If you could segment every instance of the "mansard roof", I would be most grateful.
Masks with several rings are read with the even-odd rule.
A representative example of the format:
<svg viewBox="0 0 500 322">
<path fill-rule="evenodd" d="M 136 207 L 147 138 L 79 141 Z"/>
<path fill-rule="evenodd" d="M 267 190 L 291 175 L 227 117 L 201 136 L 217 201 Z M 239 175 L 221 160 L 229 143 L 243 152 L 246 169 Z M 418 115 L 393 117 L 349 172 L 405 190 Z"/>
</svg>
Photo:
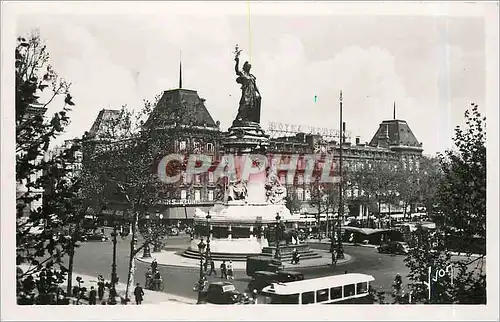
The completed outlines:
<svg viewBox="0 0 500 322">
<path fill-rule="evenodd" d="M 204 103 L 205 99 L 199 97 L 199 96 L 196 90 L 181 89 L 176 89 L 164 91 L 164 92 L 145 124 L 145 126 L 152 126 L 160 128 L 170 125 L 176 124 L 196 126 L 212 128 L 216 129 L 218 126 L 208 111 Z"/>
<path fill-rule="evenodd" d="M 380 146 L 395 149 L 409 149 L 422 151 L 422 144 L 418 140 L 410 128 L 406 121 L 393 119 L 395 120 L 386 120 L 381 123 L 377 131 L 369 143 L 369 146 L 375 147 Z"/>
<path fill-rule="evenodd" d="M 88 133 L 91 137 L 101 137 L 109 135 L 110 126 L 113 121 L 120 117 L 120 110 L 102 109 L 99 113 L 91 128 Z"/>
</svg>

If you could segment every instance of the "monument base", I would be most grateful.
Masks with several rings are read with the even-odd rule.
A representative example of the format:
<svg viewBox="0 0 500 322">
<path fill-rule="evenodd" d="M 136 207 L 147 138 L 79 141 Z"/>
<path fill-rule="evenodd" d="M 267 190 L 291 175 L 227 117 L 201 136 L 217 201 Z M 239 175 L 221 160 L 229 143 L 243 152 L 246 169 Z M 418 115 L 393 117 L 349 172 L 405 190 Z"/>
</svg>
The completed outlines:
<svg viewBox="0 0 500 322">
<path fill-rule="evenodd" d="M 292 244 L 286 245 L 284 244 L 279 246 L 280 253 L 282 261 L 290 261 L 291 263 L 293 251 L 296 249 L 300 256 L 301 261 L 310 259 L 321 258 L 322 256 L 309 248 L 311 247 L 307 244 Z M 267 256 L 271 258 L 275 258 L 276 249 L 276 245 L 267 247 L 263 247 L 261 256 Z"/>
</svg>

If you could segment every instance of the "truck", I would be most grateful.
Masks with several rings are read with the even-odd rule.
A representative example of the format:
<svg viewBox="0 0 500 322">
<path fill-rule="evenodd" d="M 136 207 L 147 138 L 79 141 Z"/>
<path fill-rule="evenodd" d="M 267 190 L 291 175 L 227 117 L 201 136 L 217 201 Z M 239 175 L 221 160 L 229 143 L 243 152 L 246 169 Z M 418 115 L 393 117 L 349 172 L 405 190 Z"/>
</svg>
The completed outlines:
<svg viewBox="0 0 500 322">
<path fill-rule="evenodd" d="M 260 271 L 276 272 L 280 271 L 284 269 L 284 267 L 281 261 L 270 257 L 264 256 L 248 256 L 246 263 L 246 272 L 247 276 L 254 276 L 255 272 Z"/>
</svg>

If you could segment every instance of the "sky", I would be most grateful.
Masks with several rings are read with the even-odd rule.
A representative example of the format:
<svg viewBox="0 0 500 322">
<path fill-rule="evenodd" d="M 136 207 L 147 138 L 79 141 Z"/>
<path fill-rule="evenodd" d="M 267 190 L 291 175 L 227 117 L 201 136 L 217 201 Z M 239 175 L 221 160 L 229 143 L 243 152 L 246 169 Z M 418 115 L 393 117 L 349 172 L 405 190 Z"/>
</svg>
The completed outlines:
<svg viewBox="0 0 500 322">
<path fill-rule="evenodd" d="M 270 121 L 336 129 L 339 123 L 339 91 L 343 92 L 344 120 L 353 137 L 360 136 L 362 142 L 370 141 L 382 121 L 393 118 L 393 104 L 396 104 L 396 118 L 407 121 L 418 140 L 422 142 L 425 154 L 434 154 L 452 147 L 453 127 L 463 123 L 463 113 L 474 101 L 484 114 L 486 99 L 484 21 L 482 17 L 466 17 L 423 15 L 370 14 L 366 13 L 346 14 L 308 10 L 284 14 L 279 9 L 269 12 L 253 3 L 232 3 L 235 10 L 203 11 L 203 6 L 211 5 L 198 3 L 196 12 L 188 14 L 169 9 L 169 4 L 138 14 L 91 11 L 52 13 L 29 13 L 17 17 L 17 36 L 37 27 L 49 50 L 53 67 L 63 77 L 72 83 L 71 92 L 76 105 L 71 114 L 72 122 L 63 138 L 80 136 L 89 129 L 101 109 L 118 109 L 125 104 L 131 108 L 141 108 L 143 99 L 151 100 L 163 91 L 178 87 L 180 56 L 183 68 L 183 88 L 197 90 L 213 118 L 221 122 L 222 129 L 228 129 L 237 112 L 240 92 L 234 71 L 234 48 L 237 43 L 242 50 L 241 61 L 249 60 L 263 98 L 261 124 L 266 130 Z"/>
</svg>

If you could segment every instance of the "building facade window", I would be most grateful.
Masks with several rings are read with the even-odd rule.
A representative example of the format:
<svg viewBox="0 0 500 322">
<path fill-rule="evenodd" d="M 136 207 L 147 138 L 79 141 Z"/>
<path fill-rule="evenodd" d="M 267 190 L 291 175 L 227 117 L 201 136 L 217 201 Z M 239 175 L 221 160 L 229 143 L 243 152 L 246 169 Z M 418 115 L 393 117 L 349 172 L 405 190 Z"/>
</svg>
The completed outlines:
<svg viewBox="0 0 500 322">
<path fill-rule="evenodd" d="M 211 171 L 209 171 L 208 174 L 208 179 L 209 183 L 213 183 L 214 181 L 214 173 Z"/>
<path fill-rule="evenodd" d="M 187 198 L 187 191 L 185 190 L 181 190 L 180 197 L 181 200 L 186 200 Z"/>
<path fill-rule="evenodd" d="M 200 201 L 201 199 L 201 194 L 200 190 L 195 190 L 194 199 L 196 201 Z"/>
<path fill-rule="evenodd" d="M 206 147 L 207 151 L 208 152 L 212 152 L 214 151 L 214 147 L 212 143 L 207 143 Z"/>
<path fill-rule="evenodd" d="M 213 201 L 214 199 L 214 192 L 213 190 L 209 190 L 208 193 L 208 199 L 209 201 Z"/>
</svg>

